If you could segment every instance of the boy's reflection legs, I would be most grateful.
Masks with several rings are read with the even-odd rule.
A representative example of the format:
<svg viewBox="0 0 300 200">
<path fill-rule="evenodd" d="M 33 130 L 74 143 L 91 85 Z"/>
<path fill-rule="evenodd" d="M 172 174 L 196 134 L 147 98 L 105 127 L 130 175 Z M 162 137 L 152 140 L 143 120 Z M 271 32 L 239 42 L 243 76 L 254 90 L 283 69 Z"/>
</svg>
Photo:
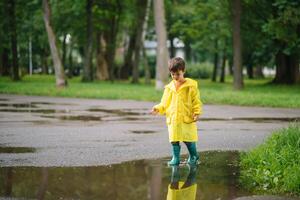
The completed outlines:
<svg viewBox="0 0 300 200">
<path fill-rule="evenodd" d="M 170 188 L 173 189 L 179 189 L 179 178 L 180 180 L 179 167 L 177 166 L 172 166 L 172 172 L 171 179 Z"/>
<path fill-rule="evenodd" d="M 189 174 L 185 182 L 184 181 L 184 186 L 183 184 L 182 188 L 186 188 L 192 186 L 190 185 L 196 184 L 197 167 L 197 165 L 188 165 L 189 169 Z"/>
</svg>

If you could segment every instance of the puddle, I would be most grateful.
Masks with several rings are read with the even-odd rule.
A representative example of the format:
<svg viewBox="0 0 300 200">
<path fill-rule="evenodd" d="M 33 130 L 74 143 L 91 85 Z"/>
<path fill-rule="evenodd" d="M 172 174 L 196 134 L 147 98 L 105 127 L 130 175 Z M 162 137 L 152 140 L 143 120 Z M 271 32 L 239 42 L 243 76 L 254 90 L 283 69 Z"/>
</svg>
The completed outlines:
<svg viewBox="0 0 300 200">
<path fill-rule="evenodd" d="M 188 199 L 213 200 L 218 199 L 227 200 L 239 197 L 248 196 L 252 194 L 242 189 L 238 184 L 238 177 L 239 171 L 238 164 L 239 156 L 238 152 L 204 152 L 200 154 L 201 156 L 201 164 L 196 168 L 190 168 L 186 165 L 174 168 L 166 167 L 167 159 L 153 160 L 141 160 L 108 166 L 88 167 L 4 167 L 0 168 L 0 196 L 5 196 L 11 198 L 46 199 L 122 199 L 126 200 L 155 199 L 169 199 L 173 195 L 184 195 Z"/>
<path fill-rule="evenodd" d="M 0 147 L 0 153 L 32 153 L 36 152 L 36 149 L 35 148 L 25 147 L 2 147 L 4 146 Z"/>
<path fill-rule="evenodd" d="M 133 109 L 113 109 L 113 110 L 98 108 L 90 108 L 92 109 L 88 109 L 87 111 L 94 112 L 102 112 L 111 114 L 115 114 L 119 116 L 126 116 L 131 115 L 135 116 L 138 115 L 143 115 L 147 113 L 143 112 L 132 112 Z"/>
<path fill-rule="evenodd" d="M 193 199 L 208 200 L 229 200 L 237 198 L 243 198 L 254 194 L 243 189 L 238 183 L 239 169 L 238 165 L 239 159 L 239 153 L 234 151 L 224 152 L 212 151 L 214 152 L 200 152 L 201 162 L 199 166 L 190 168 L 187 164 L 179 167 L 166 167 L 167 158 L 155 160 L 143 160 L 128 162 L 107 166 L 83 167 L 4 167 L 0 168 L 0 197 L 23 199 L 104 199 L 136 200 L 147 199 L 157 200 L 162 199 L 179 199 L 195 200 Z M 181 196 L 185 198 L 178 198 Z"/>
<path fill-rule="evenodd" d="M 156 133 L 156 131 L 148 130 L 133 130 L 135 131 L 130 131 L 131 133 L 136 134 L 152 134 Z"/>
<path fill-rule="evenodd" d="M 48 109 L 0 109 L 0 112 L 9 112 L 26 113 L 40 113 L 44 114 L 61 113 L 65 113 L 70 112 L 65 110 Z"/>
<path fill-rule="evenodd" d="M 75 105 L 77 104 L 67 103 L 58 103 L 44 102 L 31 102 L 32 104 L 36 105 L 40 104 L 38 105 Z"/>
<path fill-rule="evenodd" d="M 42 116 L 40 117 L 49 118 L 53 118 L 61 120 L 69 120 L 73 121 L 71 120 L 84 121 L 102 121 L 102 117 L 96 116 L 80 115 L 74 116 L 70 115 L 67 115 L 63 116 Z"/>
<path fill-rule="evenodd" d="M 22 108 L 37 108 L 37 106 L 31 103 L 11 103 L 13 104 L 5 103 L 0 103 L 0 107 L 7 107 Z"/>
<path fill-rule="evenodd" d="M 112 121 L 138 121 L 142 120 L 144 121 L 147 119 L 142 118 L 128 117 L 114 118 L 110 118 L 106 116 L 100 116 L 82 115 L 63 115 L 59 116 L 53 115 L 42 115 L 39 117 L 48 118 L 56 119 L 60 120 L 81 121 L 107 121 L 105 122 Z"/>
</svg>

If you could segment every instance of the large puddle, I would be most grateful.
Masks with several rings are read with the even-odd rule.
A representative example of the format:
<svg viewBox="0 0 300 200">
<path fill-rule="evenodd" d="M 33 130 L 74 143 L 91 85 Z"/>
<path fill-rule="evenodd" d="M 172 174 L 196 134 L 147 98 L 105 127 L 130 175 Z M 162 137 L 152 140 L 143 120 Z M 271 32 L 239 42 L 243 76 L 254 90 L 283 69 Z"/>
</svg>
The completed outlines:
<svg viewBox="0 0 300 200">
<path fill-rule="evenodd" d="M 224 200 L 251 195 L 251 194 L 240 187 L 238 182 L 239 170 L 238 164 L 239 160 L 239 156 L 238 152 L 201 152 L 201 164 L 197 167 L 189 167 L 187 164 L 179 167 L 166 167 L 167 159 L 153 160 L 143 160 L 107 166 L 89 167 L 8 167 L 0 168 L 0 196 L 19 199 L 107 199 L 123 199 L 130 200 L 153 199 L 184 199 L 189 200 L 193 199 L 210 200 L 220 199 Z"/>
</svg>

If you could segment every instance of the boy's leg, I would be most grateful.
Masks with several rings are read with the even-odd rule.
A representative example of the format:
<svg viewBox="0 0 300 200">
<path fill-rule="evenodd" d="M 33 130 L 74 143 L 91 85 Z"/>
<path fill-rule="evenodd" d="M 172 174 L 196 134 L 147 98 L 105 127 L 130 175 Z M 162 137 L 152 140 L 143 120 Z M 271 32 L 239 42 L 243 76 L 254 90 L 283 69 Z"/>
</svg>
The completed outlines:
<svg viewBox="0 0 300 200">
<path fill-rule="evenodd" d="M 191 165 L 194 165 L 198 163 L 199 157 L 198 153 L 197 152 L 196 146 L 196 142 L 184 142 L 186 145 L 188 149 L 189 153 L 189 157 L 187 163 Z"/>
<path fill-rule="evenodd" d="M 172 166 L 175 165 L 179 165 L 180 163 L 180 146 L 179 142 L 171 142 L 172 146 L 172 153 L 173 157 L 172 157 L 171 161 L 167 162 L 169 163 L 167 164 Z"/>
</svg>

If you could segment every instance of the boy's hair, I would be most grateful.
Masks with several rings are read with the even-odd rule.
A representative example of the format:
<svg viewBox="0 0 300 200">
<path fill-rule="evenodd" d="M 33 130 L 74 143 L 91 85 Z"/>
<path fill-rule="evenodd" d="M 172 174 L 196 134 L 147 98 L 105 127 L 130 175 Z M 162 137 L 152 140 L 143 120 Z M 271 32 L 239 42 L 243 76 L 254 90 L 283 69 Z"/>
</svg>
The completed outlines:
<svg viewBox="0 0 300 200">
<path fill-rule="evenodd" d="M 171 59 L 170 59 L 168 63 L 169 71 L 172 72 L 176 72 L 180 70 L 185 71 L 185 63 L 184 59 L 183 59 L 179 57 L 175 57 Z"/>
</svg>

